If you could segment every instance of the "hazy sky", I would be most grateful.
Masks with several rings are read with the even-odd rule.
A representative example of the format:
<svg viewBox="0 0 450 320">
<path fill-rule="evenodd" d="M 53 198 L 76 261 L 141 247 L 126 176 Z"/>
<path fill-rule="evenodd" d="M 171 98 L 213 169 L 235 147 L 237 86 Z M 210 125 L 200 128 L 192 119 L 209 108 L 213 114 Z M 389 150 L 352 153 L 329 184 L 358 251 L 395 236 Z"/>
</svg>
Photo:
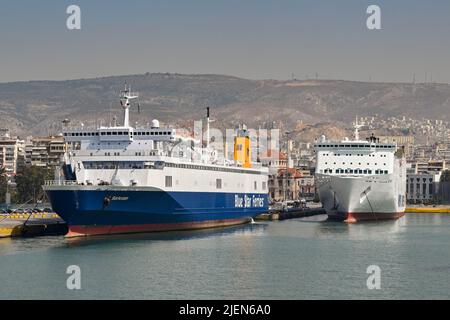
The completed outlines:
<svg viewBox="0 0 450 320">
<path fill-rule="evenodd" d="M 423 82 L 426 76 L 436 82 L 450 82 L 450 0 L 417 1 L 413 0 L 366 1 L 362 0 L 272 0 L 134 0 L 122 1 L 100 0 L 72 1 L 52 0 L 0 0 L 0 82 L 42 79 L 67 79 L 150 72 L 204 73 L 226 74 L 255 79 L 269 78 L 290 79 L 293 72 L 296 78 L 314 77 L 317 71 L 319 78 L 336 79 L 410 82 L 415 72 L 417 81 Z M 381 6 L 382 30 L 369 31 L 366 27 L 366 9 L 371 3 Z M 66 28 L 66 9 L 71 3 L 81 6 L 82 30 L 71 31 Z"/>
</svg>

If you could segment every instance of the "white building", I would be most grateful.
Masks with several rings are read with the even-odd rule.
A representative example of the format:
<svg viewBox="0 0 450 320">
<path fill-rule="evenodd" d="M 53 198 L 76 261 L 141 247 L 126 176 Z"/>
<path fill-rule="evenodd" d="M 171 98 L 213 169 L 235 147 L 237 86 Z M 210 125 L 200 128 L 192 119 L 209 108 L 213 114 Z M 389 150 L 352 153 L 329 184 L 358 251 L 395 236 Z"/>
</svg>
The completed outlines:
<svg viewBox="0 0 450 320">
<path fill-rule="evenodd" d="M 8 129 L 0 129 L 0 168 L 4 168 L 6 175 L 10 176 L 14 176 L 17 172 L 19 160 L 19 156 L 20 156 L 23 149 L 23 144 L 24 142 L 16 138 L 11 138 Z"/>
<path fill-rule="evenodd" d="M 434 202 L 439 193 L 439 183 L 442 171 L 446 169 L 446 164 L 444 160 L 431 160 L 427 162 L 422 162 L 412 163 L 407 175 L 407 201 L 410 203 L 429 203 Z"/>
</svg>

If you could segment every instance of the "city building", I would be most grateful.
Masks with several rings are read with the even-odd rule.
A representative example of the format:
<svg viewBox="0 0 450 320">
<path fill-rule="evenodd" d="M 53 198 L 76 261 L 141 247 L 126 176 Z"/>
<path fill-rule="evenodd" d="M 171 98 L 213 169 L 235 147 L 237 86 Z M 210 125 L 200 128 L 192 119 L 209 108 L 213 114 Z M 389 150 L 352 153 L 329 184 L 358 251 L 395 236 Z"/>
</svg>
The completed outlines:
<svg viewBox="0 0 450 320">
<path fill-rule="evenodd" d="M 389 143 L 397 145 L 397 147 L 402 148 L 403 148 L 404 152 L 405 152 L 405 156 L 407 159 L 411 158 L 414 152 L 414 136 L 410 135 L 405 135 L 407 136 L 379 136 L 380 142 L 383 143 Z"/>
<path fill-rule="evenodd" d="M 284 153 L 273 150 L 266 150 L 268 151 L 264 152 L 260 155 L 260 160 L 263 166 L 267 166 L 269 169 L 269 175 L 277 175 L 280 169 L 286 169 L 287 163 L 287 159 L 285 154 Z"/>
<path fill-rule="evenodd" d="M 407 201 L 410 203 L 420 203 L 427 204 L 435 202 L 437 199 L 439 187 L 439 182 L 440 174 L 430 173 L 411 173 L 407 175 Z"/>
<path fill-rule="evenodd" d="M 269 197 L 271 201 L 279 202 L 286 200 L 300 200 L 300 181 L 301 175 L 300 171 L 294 168 L 283 168 L 278 170 L 277 174 L 269 174 Z"/>
<path fill-rule="evenodd" d="M 66 144 L 63 137 L 59 136 L 51 136 L 49 137 L 33 137 L 26 143 L 25 148 L 25 165 L 30 166 L 48 167 L 52 167 L 59 166 L 61 158 L 64 153 L 66 149 Z"/>
<path fill-rule="evenodd" d="M 3 168 L 6 175 L 10 177 L 16 175 L 19 165 L 19 158 L 23 149 L 23 142 L 16 137 L 11 137 L 8 129 L 0 129 L 0 168 Z"/>
<path fill-rule="evenodd" d="M 409 164 L 410 168 L 407 171 L 407 201 L 410 203 L 416 204 L 420 203 L 427 204 L 435 203 L 442 200 L 440 178 L 443 171 L 447 169 L 445 160 L 431 160 L 424 162 L 414 162 Z"/>
</svg>

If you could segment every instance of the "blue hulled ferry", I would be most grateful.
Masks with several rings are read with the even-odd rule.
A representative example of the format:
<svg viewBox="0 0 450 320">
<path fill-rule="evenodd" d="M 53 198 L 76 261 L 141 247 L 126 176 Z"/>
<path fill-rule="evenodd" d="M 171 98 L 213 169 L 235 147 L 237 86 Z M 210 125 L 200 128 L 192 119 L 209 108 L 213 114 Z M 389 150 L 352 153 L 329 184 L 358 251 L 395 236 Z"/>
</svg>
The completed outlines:
<svg viewBox="0 0 450 320">
<path fill-rule="evenodd" d="M 209 108 L 207 114 L 207 143 L 200 142 L 189 136 L 178 134 L 174 128 L 161 128 L 158 120 L 152 120 L 151 125 L 131 127 L 129 123 L 129 113 L 131 102 L 139 97 L 126 86 L 120 97 L 120 102 L 124 111 L 123 125 L 100 126 L 93 129 L 82 127 L 74 128 L 66 124 L 63 133 L 67 146 L 62 169 L 63 175 L 58 180 L 46 181 L 44 188 L 55 211 L 67 222 L 69 228 L 68 237 L 91 235 L 194 229 L 233 225 L 249 222 L 254 216 L 268 210 L 268 169 L 251 161 L 249 132 L 243 128 L 235 131 L 233 159 L 228 159 L 209 144 Z"/>
</svg>

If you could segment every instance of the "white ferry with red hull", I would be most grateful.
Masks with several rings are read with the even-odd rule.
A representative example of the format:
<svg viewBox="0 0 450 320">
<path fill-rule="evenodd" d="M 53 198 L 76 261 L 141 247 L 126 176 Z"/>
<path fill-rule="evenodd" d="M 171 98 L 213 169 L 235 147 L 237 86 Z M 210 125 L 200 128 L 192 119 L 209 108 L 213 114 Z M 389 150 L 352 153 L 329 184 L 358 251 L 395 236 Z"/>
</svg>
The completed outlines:
<svg viewBox="0 0 450 320">
<path fill-rule="evenodd" d="M 335 219 L 347 222 L 353 222 L 369 220 L 397 219 L 404 215 L 406 199 L 406 163 L 402 150 L 397 150 L 396 144 L 382 143 L 373 135 L 365 140 L 360 140 L 358 130 L 362 125 L 355 124 L 355 140 L 329 141 L 323 136 L 315 145 L 316 157 L 316 180 L 319 197 L 330 219 Z"/>
</svg>

